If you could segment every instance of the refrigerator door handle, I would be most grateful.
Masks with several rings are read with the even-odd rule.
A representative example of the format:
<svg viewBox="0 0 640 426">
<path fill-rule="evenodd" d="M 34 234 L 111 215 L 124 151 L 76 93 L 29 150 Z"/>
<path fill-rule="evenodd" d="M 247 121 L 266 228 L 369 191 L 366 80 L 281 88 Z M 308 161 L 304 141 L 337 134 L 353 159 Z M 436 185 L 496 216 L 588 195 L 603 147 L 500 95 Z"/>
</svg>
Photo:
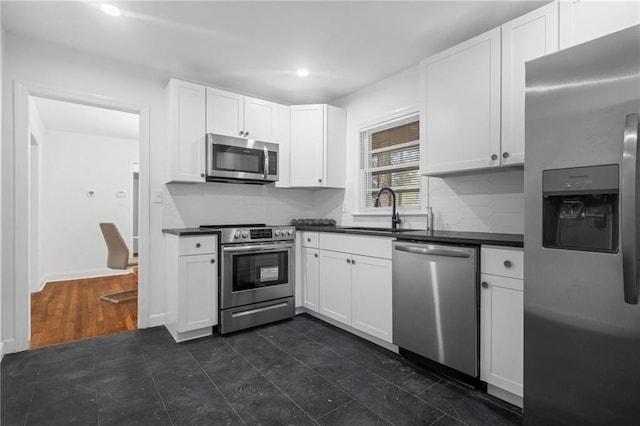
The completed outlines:
<svg viewBox="0 0 640 426">
<path fill-rule="evenodd" d="M 631 114 L 626 116 L 623 143 L 623 147 L 621 193 L 622 197 L 621 214 L 621 234 L 623 269 L 624 295 L 625 303 L 638 305 L 640 291 L 638 279 L 640 264 L 638 243 L 640 242 L 640 229 L 637 225 L 636 220 L 640 211 L 640 201 L 638 197 L 639 181 L 637 166 L 638 158 L 638 136 L 640 125 L 640 118 L 638 114 Z"/>
</svg>

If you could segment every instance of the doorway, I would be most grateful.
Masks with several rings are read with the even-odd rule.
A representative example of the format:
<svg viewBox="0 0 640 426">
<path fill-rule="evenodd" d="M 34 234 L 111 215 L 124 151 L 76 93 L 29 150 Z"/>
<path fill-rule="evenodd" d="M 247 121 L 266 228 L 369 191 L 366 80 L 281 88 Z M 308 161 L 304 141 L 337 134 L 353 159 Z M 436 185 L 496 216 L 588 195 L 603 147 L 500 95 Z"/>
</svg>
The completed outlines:
<svg viewBox="0 0 640 426">
<path fill-rule="evenodd" d="M 139 107 L 99 97 L 65 93 L 41 87 L 27 87 L 16 81 L 14 85 L 15 149 L 15 191 L 16 195 L 15 204 L 15 276 L 14 287 L 15 303 L 14 320 L 15 338 L 7 348 L 7 353 L 28 349 L 31 332 L 31 291 L 41 283 L 47 282 L 46 248 L 43 243 L 51 243 L 51 238 L 45 238 L 43 232 L 47 227 L 46 221 L 58 221 L 65 214 L 44 214 L 43 209 L 47 204 L 42 200 L 49 196 L 60 198 L 59 206 L 65 207 L 64 199 L 70 192 L 79 195 L 77 181 L 82 179 L 71 177 L 66 190 L 50 191 L 43 190 L 50 182 L 43 171 L 46 167 L 48 157 L 46 139 L 41 131 L 32 132 L 32 122 L 38 113 L 35 107 L 36 100 L 40 98 L 45 102 L 64 102 L 79 107 L 93 108 L 110 114 L 123 113 L 135 116 L 138 147 L 133 148 L 137 155 L 136 161 L 127 161 L 125 173 L 126 183 L 121 184 L 122 190 L 102 189 L 86 180 L 93 175 L 94 170 L 85 170 L 82 196 L 86 201 L 93 197 L 96 202 L 100 193 L 123 205 L 124 220 L 110 220 L 105 216 L 102 220 L 118 223 L 129 237 L 127 241 L 133 243 L 133 203 L 128 203 L 134 193 L 134 180 L 137 174 L 139 198 L 138 251 L 140 258 L 138 289 L 141 295 L 134 304 L 137 314 L 133 327 L 146 327 L 148 323 L 148 288 L 147 265 L 149 218 L 149 180 L 148 176 L 149 122 L 148 107 Z M 49 275 L 56 281 L 90 280 L 102 275 L 100 271 L 107 271 L 108 279 L 113 281 L 119 276 L 129 275 L 132 271 L 109 271 L 106 266 L 106 246 L 97 223 L 93 223 L 103 251 L 100 267 L 67 268 L 74 256 L 58 257 L 58 270 Z M 75 225 L 70 228 L 60 225 L 60 231 L 68 236 L 77 234 L 82 238 L 74 240 L 76 245 L 84 244 L 90 240 L 94 243 L 95 233 L 90 238 L 88 230 L 79 226 L 80 218 L 91 214 L 80 214 L 82 204 L 78 198 L 66 207 L 77 207 L 78 212 L 75 216 Z M 76 154 L 73 149 L 61 150 L 57 153 L 59 161 Z M 40 164 L 38 171 L 31 167 L 37 157 Z M 65 167 L 60 161 L 57 172 L 66 172 Z M 94 202 L 93 211 L 104 210 L 98 204 Z M 84 282 L 85 286 L 95 290 L 98 286 Z M 102 126 L 111 127 L 109 120 L 102 120 Z M 68 286 L 67 293 L 78 294 Z M 93 137 L 89 136 L 84 138 L 86 143 Z M 130 315 L 127 320 L 130 327 L 132 322 Z M 85 155 L 92 155 L 90 149 Z M 101 157 L 100 151 L 94 157 Z"/>
<path fill-rule="evenodd" d="M 136 184 L 139 161 L 138 114 L 46 98 L 31 96 L 29 129 L 32 137 L 29 192 L 31 263 L 29 282 L 31 293 L 31 348 L 40 347 L 129 330 L 137 328 L 137 269 L 121 265 L 107 264 L 107 256 L 122 248 L 132 255 L 138 252 L 133 243 L 138 227 L 136 210 L 138 205 Z M 99 223 L 114 223 L 116 232 L 123 236 L 121 248 L 105 244 Z M 128 298 L 115 297 L 124 293 Z"/>
</svg>

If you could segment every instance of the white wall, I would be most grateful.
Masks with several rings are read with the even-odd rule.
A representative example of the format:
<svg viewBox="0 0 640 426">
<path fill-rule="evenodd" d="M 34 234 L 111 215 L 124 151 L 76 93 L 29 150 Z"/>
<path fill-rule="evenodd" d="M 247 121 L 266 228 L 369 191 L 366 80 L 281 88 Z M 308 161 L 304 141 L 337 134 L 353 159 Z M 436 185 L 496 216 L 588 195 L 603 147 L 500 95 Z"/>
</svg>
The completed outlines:
<svg viewBox="0 0 640 426">
<path fill-rule="evenodd" d="M 163 227 L 168 228 L 195 227 L 200 225 L 213 224 L 262 223 L 273 225 L 280 225 L 289 224 L 291 219 L 317 217 L 315 212 L 313 191 L 276 188 L 272 185 L 253 185 L 222 183 L 190 184 L 173 184 L 167 184 L 163 196 L 164 203 L 163 210 Z"/>
<path fill-rule="evenodd" d="M 41 210 L 42 227 L 40 231 L 42 275 L 40 279 L 41 285 L 48 281 L 97 276 L 114 273 L 106 267 L 107 249 L 98 224 L 102 222 L 114 222 L 127 242 L 132 240 L 132 164 L 139 161 L 138 140 L 124 139 L 60 131 L 47 130 L 41 158 L 42 169 Z M 115 197 L 118 191 L 123 191 L 127 198 Z M 94 197 L 86 196 L 89 189 L 96 191 Z"/>
<path fill-rule="evenodd" d="M 510 233 L 524 233 L 524 178 L 522 170 L 506 169 L 489 172 L 480 172 L 462 176 L 442 178 L 425 178 L 423 184 L 423 197 L 428 196 L 425 205 L 432 206 L 434 213 L 434 229 L 441 230 Z M 419 106 L 419 78 L 418 67 L 414 66 L 333 102 L 347 111 L 347 188 L 343 194 L 337 192 L 318 195 L 315 203 L 333 207 L 327 209 L 331 215 L 340 215 L 340 223 L 344 225 L 390 226 L 390 215 L 354 215 L 359 206 L 359 186 L 360 148 L 359 129 L 364 125 L 404 108 Z M 426 227 L 425 211 L 418 211 L 413 215 L 405 215 L 401 210 L 402 227 L 422 229 Z M 344 200 L 347 212 L 341 212 Z"/>
</svg>

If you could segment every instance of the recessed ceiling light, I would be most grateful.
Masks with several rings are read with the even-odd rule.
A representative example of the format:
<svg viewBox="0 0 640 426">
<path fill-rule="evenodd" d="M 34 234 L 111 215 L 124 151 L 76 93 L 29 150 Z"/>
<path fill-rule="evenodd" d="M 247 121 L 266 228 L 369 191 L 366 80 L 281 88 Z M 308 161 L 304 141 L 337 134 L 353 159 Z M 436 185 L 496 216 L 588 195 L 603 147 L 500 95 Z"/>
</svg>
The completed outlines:
<svg viewBox="0 0 640 426">
<path fill-rule="evenodd" d="M 297 71 L 297 75 L 301 77 L 305 77 L 309 75 L 309 71 L 306 69 L 298 69 Z"/>
<path fill-rule="evenodd" d="M 112 16 L 119 16 L 121 15 L 120 11 L 116 6 L 109 4 L 102 4 L 101 6 L 101 10 L 106 14 Z"/>
</svg>

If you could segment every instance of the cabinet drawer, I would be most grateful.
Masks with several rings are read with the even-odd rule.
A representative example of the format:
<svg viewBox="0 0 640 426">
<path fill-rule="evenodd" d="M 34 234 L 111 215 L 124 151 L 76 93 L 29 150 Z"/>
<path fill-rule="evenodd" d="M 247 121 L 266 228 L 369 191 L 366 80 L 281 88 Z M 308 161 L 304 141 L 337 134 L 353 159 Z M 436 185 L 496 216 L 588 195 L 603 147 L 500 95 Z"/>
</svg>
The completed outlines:
<svg viewBox="0 0 640 426">
<path fill-rule="evenodd" d="M 482 246 L 481 251 L 481 272 L 484 274 L 490 274 L 519 279 L 523 279 L 523 252 L 522 248 L 517 248 L 490 246 Z"/>
<path fill-rule="evenodd" d="M 187 255 L 212 254 L 216 252 L 217 239 L 216 236 L 206 235 L 208 236 L 188 236 L 179 238 L 179 256 Z"/>
<path fill-rule="evenodd" d="M 387 259 L 391 259 L 392 253 L 392 238 L 360 236 L 348 236 L 343 234 L 333 233 L 321 233 L 319 237 L 319 248 L 322 250 L 328 250 L 358 255 L 374 257 Z"/>
<path fill-rule="evenodd" d="M 316 232 L 302 232 L 302 247 L 318 248 L 318 233 Z"/>
</svg>

